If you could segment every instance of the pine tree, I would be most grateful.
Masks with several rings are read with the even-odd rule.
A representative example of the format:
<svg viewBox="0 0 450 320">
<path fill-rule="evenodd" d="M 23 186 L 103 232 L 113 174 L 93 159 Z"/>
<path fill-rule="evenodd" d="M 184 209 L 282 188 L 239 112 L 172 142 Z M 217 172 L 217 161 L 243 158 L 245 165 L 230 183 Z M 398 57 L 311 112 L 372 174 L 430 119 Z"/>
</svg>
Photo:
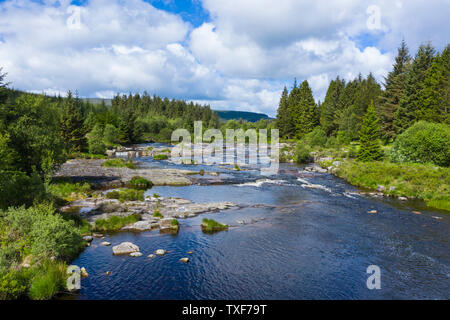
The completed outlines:
<svg viewBox="0 0 450 320">
<path fill-rule="evenodd" d="M 306 134 L 312 131 L 314 127 L 319 124 L 319 115 L 317 106 L 314 99 L 312 91 L 307 81 L 303 81 L 298 89 L 298 101 L 291 110 L 292 120 L 293 118 L 295 129 L 295 136 L 298 138 L 302 138 Z"/>
<path fill-rule="evenodd" d="M 403 40 L 398 51 L 393 67 L 393 71 L 391 71 L 385 79 L 385 90 L 380 97 L 380 102 L 379 115 L 381 122 L 381 130 L 383 139 L 387 142 L 395 139 L 394 116 L 400 104 L 400 100 L 403 94 L 405 79 L 405 74 L 411 59 L 406 43 Z"/>
<path fill-rule="evenodd" d="M 443 52 L 435 58 L 431 66 L 428 70 L 423 84 L 423 88 L 419 95 L 419 107 L 417 111 L 417 119 L 432 122 L 437 122 L 450 123 L 449 107 L 450 105 L 450 86 L 449 82 L 450 74 L 450 44 L 443 51 Z"/>
<path fill-rule="evenodd" d="M 378 119 L 376 114 L 374 105 L 372 101 L 368 108 L 366 113 L 363 119 L 363 123 L 359 132 L 360 142 L 360 148 L 357 154 L 357 160 L 362 161 L 373 161 L 381 159 L 383 154 L 380 143 L 379 138 L 379 130 Z"/>
<path fill-rule="evenodd" d="M 320 123 L 323 129 L 328 136 L 336 134 L 338 127 L 339 102 L 340 96 L 345 86 L 345 82 L 341 80 L 337 76 L 336 80 L 331 81 L 327 91 L 325 99 L 320 108 Z"/>
<path fill-rule="evenodd" d="M 290 116 L 289 118 L 288 99 L 288 92 L 286 87 L 284 87 L 281 98 L 280 99 L 279 107 L 277 113 L 277 128 L 279 129 L 279 133 L 280 137 L 286 137 L 288 134 L 289 123 L 291 120 Z"/>
<path fill-rule="evenodd" d="M 83 127 L 83 120 L 80 108 L 73 97 L 70 90 L 66 99 L 65 100 L 61 122 L 61 135 L 66 145 L 66 150 L 69 152 L 79 152 L 83 150 L 86 144 L 85 133 Z"/>
<path fill-rule="evenodd" d="M 300 91 L 295 80 L 293 88 L 289 94 L 288 99 L 288 110 L 287 115 L 288 113 L 285 129 L 287 139 L 288 138 L 294 138 L 296 134 L 295 117 L 295 116 L 298 112 L 298 107 L 300 100 Z"/>
<path fill-rule="evenodd" d="M 394 117 L 394 126 L 397 135 L 403 132 L 415 122 L 418 120 L 420 105 L 419 97 L 420 93 L 423 88 L 425 78 L 427 74 L 427 70 L 431 67 L 435 54 L 435 49 L 429 44 L 420 46 L 420 47 L 413 61 L 410 66 L 406 71 L 404 91 L 397 110 Z"/>
</svg>

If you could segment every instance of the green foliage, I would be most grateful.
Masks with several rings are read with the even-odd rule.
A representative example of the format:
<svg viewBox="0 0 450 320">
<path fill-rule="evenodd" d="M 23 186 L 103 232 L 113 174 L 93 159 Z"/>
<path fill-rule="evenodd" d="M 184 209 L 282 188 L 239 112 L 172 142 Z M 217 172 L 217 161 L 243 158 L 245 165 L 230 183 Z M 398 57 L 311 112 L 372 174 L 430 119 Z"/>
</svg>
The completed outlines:
<svg viewBox="0 0 450 320">
<path fill-rule="evenodd" d="M 438 124 L 421 121 L 412 126 L 397 138 L 391 150 L 390 157 L 392 162 L 434 163 L 434 164 L 447 167 L 450 166 L 450 126 L 445 124 Z"/>
<path fill-rule="evenodd" d="M 19 298 L 25 294 L 27 290 L 27 285 L 26 281 L 24 281 L 22 273 L 20 271 L 12 270 L 3 273 L 0 271 L 0 300 L 14 300 Z"/>
<path fill-rule="evenodd" d="M 130 160 L 126 161 L 120 158 L 116 158 L 114 159 L 109 159 L 105 161 L 102 165 L 102 166 L 107 167 L 126 167 L 130 169 L 136 169 L 136 167 L 132 161 L 133 160 Z"/>
<path fill-rule="evenodd" d="M 130 201 L 144 201 L 144 190 L 128 189 L 121 189 L 112 191 L 106 193 L 106 198 L 111 199 L 117 199 L 121 202 Z"/>
<path fill-rule="evenodd" d="M 314 147 L 316 146 L 323 147 L 326 145 L 327 140 L 327 136 L 324 130 L 319 126 L 318 126 L 313 129 L 313 131 L 309 133 L 305 136 L 304 140 L 309 146 Z"/>
<path fill-rule="evenodd" d="M 104 131 L 103 140 L 104 144 L 109 147 L 109 146 L 113 146 L 117 143 L 118 137 L 118 132 L 117 128 L 113 125 L 111 124 L 107 124 L 105 127 Z"/>
<path fill-rule="evenodd" d="M 360 132 L 359 131 L 360 141 L 360 148 L 357 155 L 357 159 L 360 161 L 369 161 L 378 160 L 382 158 L 383 154 L 381 148 L 379 140 L 379 131 L 378 120 L 375 111 L 373 103 L 370 104 L 364 117 Z"/>
<path fill-rule="evenodd" d="M 294 158 L 296 163 L 307 163 L 311 161 L 311 150 L 310 146 L 303 141 L 298 141 L 297 144 L 295 151 L 295 155 Z"/>
<path fill-rule="evenodd" d="M 32 173 L 30 176 L 23 172 L 19 171 L 0 171 L 0 209 L 5 209 L 11 206 L 18 206 L 23 205 L 30 206 L 36 201 L 44 200 L 46 196 L 45 186 L 40 176 L 36 173 Z"/>
<path fill-rule="evenodd" d="M 173 226 L 179 226 L 179 221 L 177 219 L 173 219 L 170 221 L 170 225 Z"/>
<path fill-rule="evenodd" d="M 154 155 L 153 158 L 155 160 L 166 160 L 168 159 L 168 155 L 164 154 L 156 154 L 158 155 Z"/>
<path fill-rule="evenodd" d="M 87 182 L 83 183 L 78 183 L 70 182 L 63 180 L 54 180 L 47 188 L 48 192 L 55 197 L 63 199 L 67 201 L 73 201 L 79 199 L 85 198 L 91 195 L 92 191 L 91 185 Z"/>
<path fill-rule="evenodd" d="M 65 141 L 66 147 L 69 153 L 74 152 L 78 152 L 82 151 L 85 147 L 86 142 L 85 139 L 84 121 L 83 118 L 79 97 L 73 98 L 71 90 L 69 91 L 64 103 L 63 113 L 62 115 L 60 127 L 61 127 L 61 135 L 64 141 Z"/>
<path fill-rule="evenodd" d="M 154 184 L 150 181 L 144 178 L 139 176 L 136 176 L 132 178 L 128 183 L 132 188 L 139 189 L 148 189 L 152 187 L 153 185 Z"/>
<path fill-rule="evenodd" d="M 136 222 L 141 220 L 141 215 L 136 213 L 128 216 L 112 216 L 107 219 L 99 219 L 95 221 L 94 228 L 93 226 L 94 231 L 107 232 L 117 231 L 127 225 L 132 224 Z"/>
<path fill-rule="evenodd" d="M 339 113 L 340 107 L 339 100 L 343 90 L 345 87 L 345 82 L 337 77 L 336 80 L 331 81 L 327 91 L 325 99 L 320 108 L 320 123 L 325 133 L 329 136 L 335 133 L 338 127 L 337 116 L 338 111 Z"/>
<path fill-rule="evenodd" d="M 66 275 L 67 266 L 63 263 L 57 263 L 50 261 L 45 261 L 42 267 L 38 273 L 31 281 L 31 285 L 29 291 L 29 297 L 34 300 L 46 300 L 50 299 L 63 289 L 66 287 L 67 273 Z"/>
<path fill-rule="evenodd" d="M 163 216 L 160 212 L 159 210 L 155 210 L 153 214 L 153 217 L 158 218 L 163 218 Z"/>
<path fill-rule="evenodd" d="M 203 232 L 214 232 L 219 231 L 226 230 L 228 229 L 228 225 L 224 224 L 222 224 L 212 219 L 203 218 L 201 226 Z"/>
<path fill-rule="evenodd" d="M 105 154 L 106 150 L 106 146 L 103 142 L 103 132 L 102 128 L 98 125 L 95 125 L 91 132 L 89 132 L 87 136 L 89 153 L 94 154 Z"/>
<path fill-rule="evenodd" d="M 413 164 L 399 164 L 387 162 L 368 162 L 344 161 L 338 168 L 337 175 L 352 184 L 360 187 L 375 190 L 379 184 L 385 187 L 386 193 L 397 196 L 404 196 L 418 198 L 426 201 L 428 206 L 448 210 L 450 211 L 450 169 L 433 165 Z"/>
<path fill-rule="evenodd" d="M 237 171 L 241 171 L 240 167 L 236 164 L 234 166 L 234 170 Z"/>
</svg>

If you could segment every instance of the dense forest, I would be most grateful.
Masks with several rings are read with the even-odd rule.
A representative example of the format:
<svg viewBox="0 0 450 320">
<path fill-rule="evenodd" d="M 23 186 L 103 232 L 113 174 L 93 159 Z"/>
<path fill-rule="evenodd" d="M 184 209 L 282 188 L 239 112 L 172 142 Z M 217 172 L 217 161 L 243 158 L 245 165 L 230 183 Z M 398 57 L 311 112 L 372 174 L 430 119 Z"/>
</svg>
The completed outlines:
<svg viewBox="0 0 450 320">
<path fill-rule="evenodd" d="M 327 136 L 337 140 L 342 145 L 359 139 L 364 116 L 369 106 L 373 101 L 380 128 L 380 137 L 385 144 L 389 144 L 415 123 L 422 120 L 429 122 L 450 124 L 450 117 L 448 111 L 450 102 L 449 91 L 449 76 L 450 70 L 449 45 L 440 53 L 430 44 L 420 46 L 414 57 L 410 56 L 406 43 L 402 42 L 397 54 L 392 71 L 385 77 L 384 88 L 376 81 L 371 73 L 366 78 L 360 75 L 355 79 L 347 81 L 338 77 L 330 82 L 324 101 L 316 104 L 314 100 L 312 91 L 306 79 L 299 85 L 295 82 L 290 93 L 285 86 L 280 101 L 277 116 L 277 126 L 280 130 L 280 136 L 289 139 L 302 139 L 316 128 L 320 128 Z"/>
</svg>

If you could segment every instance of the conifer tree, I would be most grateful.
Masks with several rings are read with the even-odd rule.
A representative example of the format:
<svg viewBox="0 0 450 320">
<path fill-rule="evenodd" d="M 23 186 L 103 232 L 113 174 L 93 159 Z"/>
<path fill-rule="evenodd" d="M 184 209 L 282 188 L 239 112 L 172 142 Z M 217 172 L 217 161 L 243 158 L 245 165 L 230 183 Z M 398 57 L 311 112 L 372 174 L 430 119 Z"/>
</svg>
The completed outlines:
<svg viewBox="0 0 450 320">
<path fill-rule="evenodd" d="M 319 124 L 319 115 L 317 106 L 314 99 L 312 91 L 307 81 L 303 81 L 298 89 L 298 101 L 291 110 L 292 118 L 294 122 L 295 130 L 295 136 L 298 138 L 302 138 L 306 134 L 312 131 L 314 127 Z"/>
<path fill-rule="evenodd" d="M 405 78 L 405 74 L 411 59 L 406 43 L 403 40 L 398 50 L 397 56 L 392 70 L 385 79 L 385 90 L 380 97 L 379 115 L 381 122 L 381 127 L 382 137 L 385 142 L 391 141 L 395 138 L 394 117 L 400 103 L 403 93 Z"/>
<path fill-rule="evenodd" d="M 360 148 L 357 154 L 357 160 L 362 161 L 373 161 L 381 159 L 383 154 L 380 143 L 379 138 L 379 130 L 378 119 L 376 114 L 374 105 L 372 101 L 368 108 L 366 113 L 363 119 L 363 122 L 359 134 L 360 140 Z"/>
<path fill-rule="evenodd" d="M 286 87 L 284 87 L 281 98 L 280 99 L 279 107 L 277 113 L 277 127 L 279 130 L 280 137 L 286 137 L 288 133 L 289 121 L 291 121 L 290 116 L 289 118 L 288 99 L 288 92 Z"/>
<path fill-rule="evenodd" d="M 82 151 L 86 144 L 85 133 L 83 127 L 83 120 L 80 108 L 73 97 L 72 93 L 70 90 L 66 99 L 65 100 L 61 122 L 61 135 L 66 145 L 66 150 L 69 152 L 78 152 Z"/>
<path fill-rule="evenodd" d="M 420 93 L 423 88 L 425 78 L 427 74 L 427 70 L 431 67 L 435 54 L 435 49 L 429 44 L 420 46 L 414 59 L 406 73 L 404 91 L 394 118 L 394 126 L 397 135 L 403 132 L 415 122 L 418 120 L 420 105 L 419 97 Z"/>
<path fill-rule="evenodd" d="M 320 111 L 320 123 L 323 129 L 328 136 L 335 134 L 337 130 L 338 126 L 339 102 L 340 96 L 345 86 L 345 82 L 341 80 L 337 77 L 336 79 L 331 81 L 327 91 L 325 99 L 321 106 Z"/>
<path fill-rule="evenodd" d="M 423 84 L 423 88 L 419 95 L 419 101 L 417 113 L 417 119 L 432 122 L 437 122 L 450 123 L 450 117 L 449 113 L 450 101 L 450 44 L 443 51 L 443 52 L 435 58 L 431 66 L 428 70 Z"/>
</svg>

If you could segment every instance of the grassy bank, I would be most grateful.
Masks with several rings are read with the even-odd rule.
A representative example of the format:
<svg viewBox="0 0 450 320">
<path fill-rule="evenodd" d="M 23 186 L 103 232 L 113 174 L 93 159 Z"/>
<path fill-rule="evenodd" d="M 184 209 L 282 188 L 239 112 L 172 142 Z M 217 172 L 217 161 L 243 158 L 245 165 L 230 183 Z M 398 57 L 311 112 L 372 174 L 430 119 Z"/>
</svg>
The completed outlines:
<svg viewBox="0 0 450 320">
<path fill-rule="evenodd" d="M 106 219 L 100 219 L 95 221 L 94 227 L 94 231 L 107 232 L 119 231 L 121 228 L 125 226 L 136 222 L 141 220 L 141 215 L 137 214 L 133 214 L 131 215 L 122 217 L 118 216 L 111 216 L 110 218 Z"/>
<path fill-rule="evenodd" d="M 335 172 L 337 176 L 344 179 L 353 185 L 365 188 L 372 190 L 376 190 L 379 185 L 384 187 L 383 193 L 395 196 L 402 196 L 424 200 L 429 207 L 450 211 L 450 168 L 446 168 L 427 164 L 398 164 L 387 162 L 358 162 L 354 160 L 344 160 L 338 167 Z M 322 166 L 327 166 L 331 163 L 323 163 Z"/>
</svg>

